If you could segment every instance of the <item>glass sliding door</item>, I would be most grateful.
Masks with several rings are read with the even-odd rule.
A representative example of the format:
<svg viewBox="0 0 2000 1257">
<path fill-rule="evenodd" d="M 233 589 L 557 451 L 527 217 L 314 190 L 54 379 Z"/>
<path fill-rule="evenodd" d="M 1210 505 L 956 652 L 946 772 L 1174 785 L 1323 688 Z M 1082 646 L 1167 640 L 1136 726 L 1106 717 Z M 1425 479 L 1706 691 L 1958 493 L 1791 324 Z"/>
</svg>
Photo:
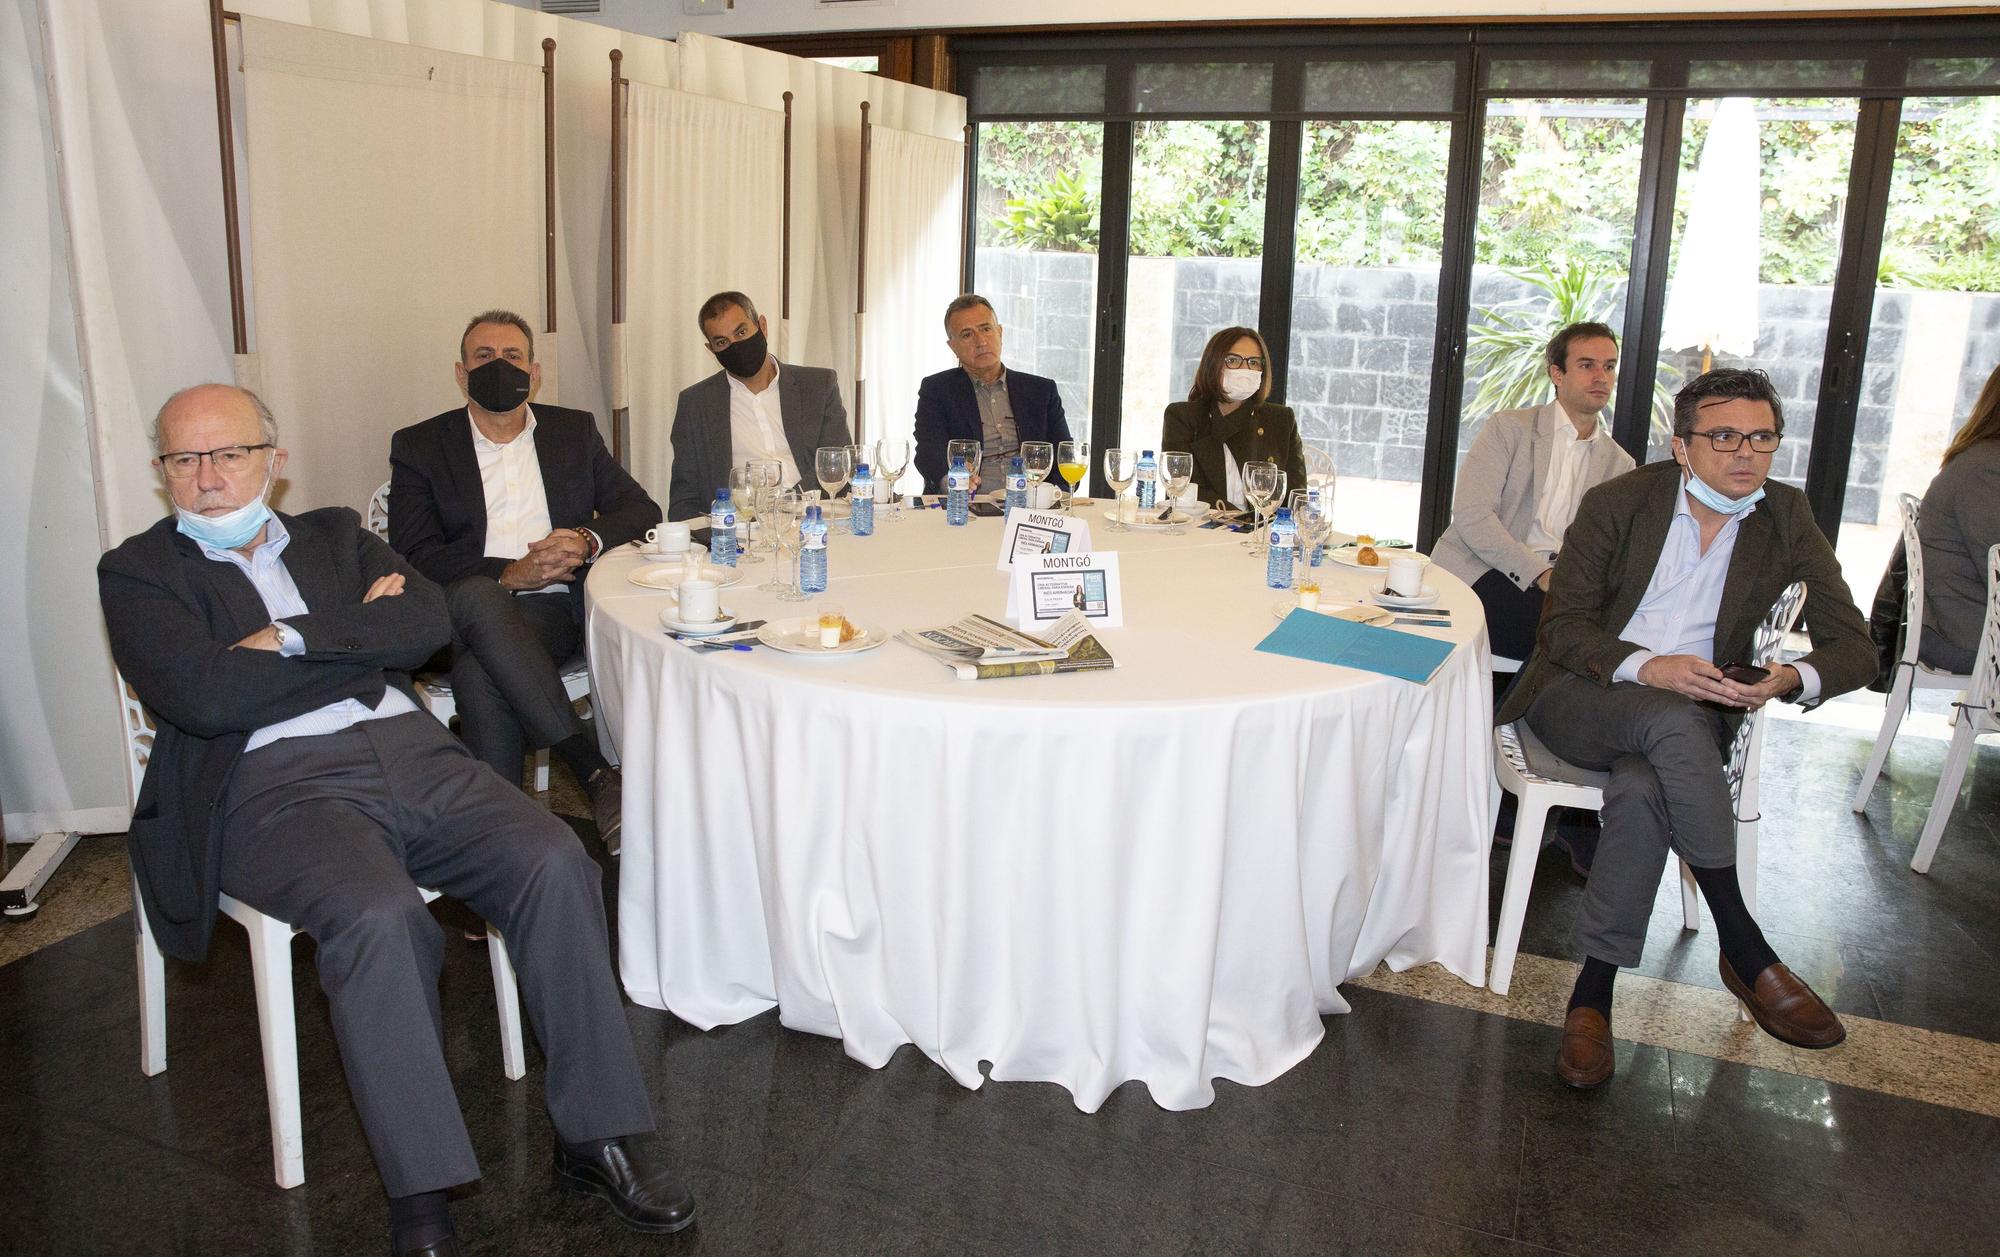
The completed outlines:
<svg viewBox="0 0 2000 1257">
<path fill-rule="evenodd" d="M 1864 607 L 1899 536 L 1898 494 L 1922 496 L 1952 435 L 1963 425 L 1986 378 L 2000 362 L 2000 223 L 1996 223 L 1995 199 L 2000 187 L 2000 96 L 1909 98 L 1902 105 L 1868 342 L 1837 547 L 1845 577 Z"/>
<path fill-rule="evenodd" d="M 1334 507 L 1334 524 L 1343 531 L 1412 538 L 1417 534 L 1444 223 L 1443 210 L 1452 124 L 1440 121 L 1347 120 L 1306 123 L 1303 132 L 1287 400 L 1297 413 L 1304 443 L 1331 456 L 1338 476 Z"/>
<path fill-rule="evenodd" d="M 1213 333 L 1230 325 L 1258 326 L 1270 126 L 1261 121 L 1145 121 L 1134 125 L 1130 217 L 1130 250 L 1127 264 L 1120 444 L 1125 448 L 1158 450 L 1165 404 L 1186 398 L 1204 345 Z"/>
<path fill-rule="evenodd" d="M 1069 120 L 980 123 L 974 215 L 974 285 L 992 303 L 1003 330 L 1003 360 L 1009 367 L 1056 380 L 1072 434 L 1090 438 L 1104 124 Z M 921 350 L 942 368 L 954 362 L 945 344 L 940 306 L 936 345 Z"/>
</svg>

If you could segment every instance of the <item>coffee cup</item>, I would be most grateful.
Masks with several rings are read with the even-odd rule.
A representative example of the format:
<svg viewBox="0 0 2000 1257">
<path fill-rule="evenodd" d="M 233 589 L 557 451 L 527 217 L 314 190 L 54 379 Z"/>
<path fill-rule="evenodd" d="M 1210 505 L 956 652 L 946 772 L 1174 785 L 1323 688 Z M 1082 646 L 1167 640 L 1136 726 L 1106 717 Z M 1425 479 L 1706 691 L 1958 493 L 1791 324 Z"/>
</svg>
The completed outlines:
<svg viewBox="0 0 2000 1257">
<path fill-rule="evenodd" d="M 686 551 L 691 543 L 691 527 L 687 522 L 663 523 L 655 528 L 649 529 L 645 535 L 646 548 L 655 554 L 676 555 Z"/>
<path fill-rule="evenodd" d="M 1422 590 L 1423 564 L 1414 558 L 1392 558 L 1388 564 L 1387 589 L 1391 594 L 1407 597 L 1416 597 Z"/>
<path fill-rule="evenodd" d="M 678 602 L 681 621 L 686 624 L 697 625 L 712 622 L 720 618 L 719 597 L 720 584 L 711 580 L 701 579 L 685 581 L 678 586 Z"/>
</svg>

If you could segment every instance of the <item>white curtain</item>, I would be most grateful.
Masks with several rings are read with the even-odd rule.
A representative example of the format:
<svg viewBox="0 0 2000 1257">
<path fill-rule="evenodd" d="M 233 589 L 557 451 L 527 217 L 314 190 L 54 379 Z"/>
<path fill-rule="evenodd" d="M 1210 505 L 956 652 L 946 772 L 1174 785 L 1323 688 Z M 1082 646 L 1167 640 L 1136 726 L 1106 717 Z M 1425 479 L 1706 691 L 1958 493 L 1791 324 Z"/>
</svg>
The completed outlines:
<svg viewBox="0 0 2000 1257">
<path fill-rule="evenodd" d="M 963 98 L 694 33 L 679 36 L 681 90 L 781 110 L 784 91 L 793 92 L 794 137 L 791 316 L 780 349 L 789 360 L 838 370 L 848 411 L 853 415 L 854 313 L 856 309 L 861 101 L 870 101 L 872 123 L 944 139 L 962 139 L 965 117 Z M 773 332 L 780 321 L 773 311 Z"/>
<path fill-rule="evenodd" d="M 295 509 L 341 503 L 360 509 L 388 474 L 388 442 L 393 431 L 462 402 L 452 377 L 459 336 L 469 315 L 496 306 L 518 311 L 538 330 L 544 326 L 543 101 L 540 68 L 245 18 L 243 25 L 249 179 L 246 233 L 256 300 L 255 371 L 292 455 L 283 502 Z M 537 335 L 543 397 L 559 400 L 556 345 Z"/>
<path fill-rule="evenodd" d="M 635 82 L 630 86 L 626 156 L 626 316 L 621 333 L 622 387 L 615 391 L 631 411 L 631 471 L 659 503 L 667 502 L 672 458 L 670 435 L 679 391 L 717 371 L 716 359 L 704 348 L 695 316 L 703 299 L 720 290 L 742 290 L 777 327 L 782 229 L 783 114 Z"/>
<path fill-rule="evenodd" d="M 917 387 L 923 376 L 953 365 L 942 324 L 943 309 L 960 290 L 964 143 L 877 125 L 872 128 L 868 214 L 867 311 L 864 332 L 865 405 L 863 440 L 912 436 Z"/>
</svg>

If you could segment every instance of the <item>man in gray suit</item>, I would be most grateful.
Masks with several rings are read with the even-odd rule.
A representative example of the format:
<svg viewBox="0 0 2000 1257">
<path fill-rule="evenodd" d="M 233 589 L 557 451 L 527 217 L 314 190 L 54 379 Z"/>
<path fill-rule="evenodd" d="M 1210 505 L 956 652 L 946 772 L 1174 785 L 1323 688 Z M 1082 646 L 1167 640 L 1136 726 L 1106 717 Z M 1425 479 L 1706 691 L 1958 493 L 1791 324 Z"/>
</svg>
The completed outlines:
<svg viewBox="0 0 2000 1257">
<path fill-rule="evenodd" d="M 1650 464 L 1590 491 L 1569 526 L 1535 653 L 1496 715 L 1501 724 L 1522 718 L 1549 750 L 1574 765 L 1610 774 L 1604 792 L 1603 833 L 1574 933 L 1584 961 L 1568 1010 L 1555 1070 L 1573 1088 L 1595 1087 L 1612 1076 L 1611 993 L 1617 969 L 1639 963 L 1653 903 L 1670 852 L 1689 862 L 1718 930 L 1721 980 L 1772 1036 L 1801 1047 L 1829 1048 L 1845 1038 L 1839 1019 L 1774 953 L 1745 905 L 1736 870 L 1735 822 L 1723 755 L 1743 714 L 1777 697 L 1810 705 L 1863 685 L 1876 671 L 1872 642 L 1803 492 L 1766 479 L 1783 430 L 1780 401 L 1762 371 L 1706 372 L 1675 397 L 1673 461 Z M 1806 582 L 1805 618 L 1814 649 L 1792 663 L 1776 664 L 1762 679 L 1742 668 L 1759 624 L 1782 592 L 1795 580 Z"/>
<path fill-rule="evenodd" d="M 207 384 L 170 397 L 155 423 L 154 448 L 175 513 L 108 552 L 99 563 L 101 600 L 115 661 L 159 725 L 128 836 L 144 911 L 165 952 L 195 962 L 206 953 L 220 891 L 311 935 L 345 1074 L 390 1202 L 392 1253 L 448 1257 L 459 1253 L 445 1191 L 480 1175 L 444 1060 L 438 993 L 443 937 L 417 890 L 429 886 L 468 903 L 508 939 L 523 1003 L 547 1058 L 547 1107 L 556 1130 L 554 1180 L 561 1187 L 606 1198 L 624 1223 L 643 1231 L 676 1231 L 693 1221 L 693 1197 L 638 1137 L 655 1126 L 609 959 L 600 870 L 565 825 L 482 764 L 417 705 L 408 676 L 451 637 L 444 593 L 340 507 L 281 516 L 265 500 L 286 459 L 273 418 L 253 393 Z"/>
<path fill-rule="evenodd" d="M 1545 364 L 1555 397 L 1542 407 L 1497 412 L 1486 421 L 1462 463 L 1453 500 L 1453 523 L 1433 547 L 1433 560 L 1472 586 L 1484 608 L 1494 654 L 1520 661 L 1532 651 L 1545 595 L 1565 531 L 1586 491 L 1633 468 L 1635 460 L 1614 442 L 1600 416 L 1615 387 L 1618 345 L 1609 326 L 1583 321 L 1563 328 L 1546 345 Z"/>
<path fill-rule="evenodd" d="M 851 439 L 836 375 L 831 370 L 780 363 L 768 350 L 768 323 L 745 294 L 728 290 L 710 297 L 698 310 L 698 323 L 707 347 L 724 369 L 680 393 L 671 435 L 674 456 L 667 519 L 677 521 L 706 516 L 718 489 L 728 486 L 731 468 L 751 459 L 771 459 L 783 465 L 781 484 L 814 483 L 814 455 L 818 447 L 848 445 Z"/>
</svg>

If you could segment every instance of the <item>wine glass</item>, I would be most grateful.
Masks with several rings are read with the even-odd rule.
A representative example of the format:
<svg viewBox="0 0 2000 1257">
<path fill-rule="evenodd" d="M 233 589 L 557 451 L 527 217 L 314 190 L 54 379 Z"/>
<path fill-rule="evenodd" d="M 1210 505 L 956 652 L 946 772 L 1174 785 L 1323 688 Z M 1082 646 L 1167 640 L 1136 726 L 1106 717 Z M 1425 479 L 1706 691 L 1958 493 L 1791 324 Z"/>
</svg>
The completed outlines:
<svg viewBox="0 0 2000 1257">
<path fill-rule="evenodd" d="M 815 454 L 815 475 L 829 505 L 851 478 L 854 465 L 851 447 L 844 445 L 817 447 Z M 829 519 L 829 531 L 835 531 L 835 522 Z"/>
<path fill-rule="evenodd" d="M 846 447 L 849 453 L 850 478 L 853 469 L 862 465 L 867 461 L 866 446 L 860 443 L 851 443 Z"/>
<path fill-rule="evenodd" d="M 1330 527 L 1322 504 L 1315 505 L 1311 488 L 1293 490 L 1289 496 L 1289 503 L 1297 529 L 1297 543 L 1295 572 L 1308 568 L 1312 551 Z"/>
<path fill-rule="evenodd" d="M 958 439 L 948 441 L 946 465 L 947 472 L 954 461 L 963 459 L 970 479 L 978 477 L 982 465 L 983 443 L 977 440 Z M 973 492 L 978 492 L 976 485 Z"/>
<path fill-rule="evenodd" d="M 1023 467 L 1029 482 L 1028 500 L 1031 507 L 1037 505 L 1038 487 L 1051 473 L 1054 467 L 1055 449 L 1053 443 L 1042 441 L 1021 442 L 1020 451 L 1023 461 Z"/>
<path fill-rule="evenodd" d="M 1244 492 L 1253 512 L 1253 531 L 1251 537 L 1244 542 L 1253 556 L 1264 555 L 1267 549 L 1263 535 L 1263 511 L 1275 500 L 1282 500 L 1285 473 L 1274 463 L 1266 461 L 1252 461 L 1244 464 L 1241 469 Z"/>
<path fill-rule="evenodd" d="M 1076 490 L 1088 473 L 1090 446 L 1087 440 L 1071 440 L 1059 443 L 1056 454 L 1056 470 L 1069 487 L 1066 509 L 1073 516 L 1075 512 Z"/>
<path fill-rule="evenodd" d="M 876 443 L 878 483 L 888 486 L 892 503 L 892 518 L 901 519 L 902 495 L 895 491 L 895 486 L 907 469 L 910 458 L 910 442 L 904 438 L 881 438 Z"/>
<path fill-rule="evenodd" d="M 1191 452 L 1173 451 L 1163 451 L 1160 457 L 1161 470 L 1166 482 L 1166 488 L 1169 506 L 1174 508 L 1175 513 L 1170 515 L 1171 526 L 1167 531 L 1169 535 L 1183 535 L 1186 531 L 1177 505 L 1192 479 L 1193 459 Z"/>
<path fill-rule="evenodd" d="M 747 463 L 756 516 L 759 521 L 759 537 L 756 543 L 757 553 L 768 556 L 775 553 L 775 546 L 772 540 L 764 536 L 766 518 L 771 514 L 773 494 L 782 485 L 783 463 L 776 459 L 754 459 Z"/>
<path fill-rule="evenodd" d="M 731 469 L 729 479 L 732 501 L 736 504 L 739 536 L 738 565 L 752 565 L 763 561 L 763 554 L 756 549 L 752 539 L 752 526 L 759 514 L 757 498 L 758 494 L 752 462 L 747 462 Z"/>
<path fill-rule="evenodd" d="M 769 491 L 768 498 L 771 508 L 767 513 L 766 532 L 770 535 L 773 554 L 787 555 L 796 560 L 796 547 L 788 551 L 784 549 L 783 541 L 788 535 L 796 538 L 799 520 L 804 508 L 804 496 L 796 487 L 778 486 Z M 782 565 L 775 565 L 771 579 L 758 586 L 759 590 L 782 595 L 795 587 L 796 578 L 786 581 Z"/>
<path fill-rule="evenodd" d="M 1136 451 L 1120 448 L 1109 448 L 1104 451 L 1103 469 L 1105 477 L 1113 490 L 1113 509 L 1111 515 L 1111 531 L 1124 531 L 1128 530 L 1122 519 L 1122 506 L 1124 490 L 1136 479 L 1137 461 Z"/>
</svg>

